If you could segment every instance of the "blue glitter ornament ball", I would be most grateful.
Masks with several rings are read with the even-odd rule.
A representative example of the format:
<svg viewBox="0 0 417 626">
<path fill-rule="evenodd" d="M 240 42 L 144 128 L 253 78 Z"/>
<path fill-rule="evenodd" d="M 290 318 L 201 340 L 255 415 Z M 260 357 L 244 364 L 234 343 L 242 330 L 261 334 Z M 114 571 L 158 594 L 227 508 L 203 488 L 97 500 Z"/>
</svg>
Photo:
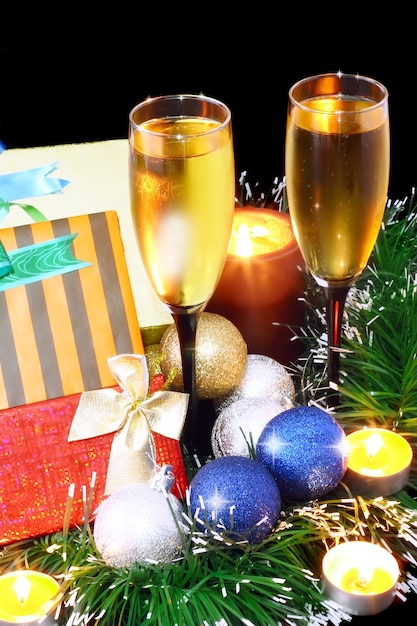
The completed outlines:
<svg viewBox="0 0 417 626">
<path fill-rule="evenodd" d="M 224 528 L 228 536 L 241 539 L 242 535 L 252 544 L 260 543 L 270 535 L 279 518 L 281 510 L 281 495 L 274 477 L 260 462 L 243 456 L 228 456 L 212 460 L 200 468 L 190 483 L 190 505 L 193 518 L 202 521 L 201 525 L 205 528 L 209 526 L 222 534 Z"/>
<path fill-rule="evenodd" d="M 321 497 L 337 486 L 347 469 L 348 455 L 347 438 L 342 428 L 332 416 L 324 410 L 313 406 L 298 406 L 282 412 L 275 417 L 266 425 L 258 439 L 256 447 L 256 459 L 264 465 L 276 479 L 282 498 L 298 502 L 306 501 Z"/>
</svg>

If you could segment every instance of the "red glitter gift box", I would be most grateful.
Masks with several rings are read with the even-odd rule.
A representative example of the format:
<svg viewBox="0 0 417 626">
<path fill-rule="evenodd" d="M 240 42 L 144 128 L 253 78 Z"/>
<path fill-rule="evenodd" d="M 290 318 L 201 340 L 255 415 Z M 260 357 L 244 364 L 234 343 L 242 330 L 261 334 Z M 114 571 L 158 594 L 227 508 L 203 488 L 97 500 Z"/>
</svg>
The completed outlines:
<svg viewBox="0 0 417 626">
<path fill-rule="evenodd" d="M 57 531 L 62 528 L 70 485 L 74 483 L 74 496 L 71 513 L 71 524 L 81 523 L 84 519 L 83 502 L 83 486 L 88 493 L 95 472 L 96 476 L 92 506 L 96 507 L 102 500 L 112 436 L 107 435 L 96 439 L 67 443 L 67 437 L 72 420 L 80 399 L 80 393 L 65 397 L 4 410 L 0 416 L 2 431 L 0 442 L 0 543 L 9 543 L 30 537 Z"/>
<path fill-rule="evenodd" d="M 108 358 L 122 353 L 145 354 L 126 265 L 116 212 L 103 212 L 0 230 L 0 240 L 10 259 L 14 271 L 0 279 L 0 317 L 2 326 L 0 349 L 0 545 L 57 531 L 62 528 L 69 491 L 75 489 L 71 512 L 71 525 L 83 524 L 85 516 L 85 498 L 94 476 L 91 512 L 103 499 L 113 433 L 79 441 L 68 442 L 68 433 L 82 393 L 91 390 L 114 387 L 115 382 L 108 364 Z M 183 493 L 186 487 L 185 472 L 178 441 L 153 433 L 157 463 L 173 465 L 176 481 L 173 489 Z"/>
<path fill-rule="evenodd" d="M 0 545 L 57 531 L 62 528 L 69 491 L 72 484 L 74 491 L 71 512 L 71 525 L 82 524 L 84 520 L 84 500 L 89 497 L 91 482 L 95 476 L 95 483 L 92 491 L 91 514 L 103 499 L 110 451 L 114 435 L 109 434 L 90 439 L 68 442 L 68 435 L 74 414 L 79 404 L 80 394 L 1 411 L 0 418 L 2 430 L 0 437 Z M 152 433 L 156 451 L 157 464 L 171 463 L 176 480 L 172 493 L 179 496 L 184 494 L 187 486 L 183 462 L 178 441 Z"/>
</svg>

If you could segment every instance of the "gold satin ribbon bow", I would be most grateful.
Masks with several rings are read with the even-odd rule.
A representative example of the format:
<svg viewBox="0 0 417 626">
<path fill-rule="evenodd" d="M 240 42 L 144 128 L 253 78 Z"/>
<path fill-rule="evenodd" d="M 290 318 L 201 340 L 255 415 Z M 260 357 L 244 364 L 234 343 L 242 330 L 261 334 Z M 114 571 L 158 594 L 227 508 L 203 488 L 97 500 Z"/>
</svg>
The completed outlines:
<svg viewBox="0 0 417 626">
<path fill-rule="evenodd" d="M 155 448 L 151 431 L 179 441 L 185 420 L 188 403 L 188 395 L 180 392 L 158 391 L 148 398 L 149 375 L 145 355 L 121 354 L 108 359 L 110 369 L 118 385 L 122 388 L 122 392 L 109 388 L 83 392 L 69 432 L 68 441 L 81 440 L 115 432 L 110 454 L 105 491 L 106 496 L 122 487 L 137 482 L 148 482 L 155 468 Z"/>
</svg>

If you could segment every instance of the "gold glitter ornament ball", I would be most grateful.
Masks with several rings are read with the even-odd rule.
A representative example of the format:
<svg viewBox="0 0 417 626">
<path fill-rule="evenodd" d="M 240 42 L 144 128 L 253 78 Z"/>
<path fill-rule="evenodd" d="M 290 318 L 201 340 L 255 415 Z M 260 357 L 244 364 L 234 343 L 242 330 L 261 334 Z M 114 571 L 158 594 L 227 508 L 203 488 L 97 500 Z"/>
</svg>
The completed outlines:
<svg viewBox="0 0 417 626">
<path fill-rule="evenodd" d="M 199 315 L 196 334 L 196 376 L 197 396 L 201 399 L 212 399 L 227 393 L 240 383 L 245 368 L 247 356 L 247 346 L 240 332 L 234 324 L 221 315 L 204 312 Z M 174 323 L 165 332 L 160 343 L 160 349 L 162 356 L 161 367 L 163 374 L 167 379 L 175 369 L 177 373 L 169 388 L 175 391 L 183 391 L 183 381 L 180 349 L 178 336 Z"/>
</svg>

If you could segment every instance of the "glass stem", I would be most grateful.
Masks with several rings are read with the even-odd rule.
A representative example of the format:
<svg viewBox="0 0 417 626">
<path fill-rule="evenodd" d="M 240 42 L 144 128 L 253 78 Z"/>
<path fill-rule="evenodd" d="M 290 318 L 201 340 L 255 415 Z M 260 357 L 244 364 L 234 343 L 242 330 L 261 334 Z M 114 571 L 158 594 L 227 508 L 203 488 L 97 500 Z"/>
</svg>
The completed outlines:
<svg viewBox="0 0 417 626">
<path fill-rule="evenodd" d="M 340 374 L 340 355 L 341 331 L 346 298 L 351 285 L 329 285 L 322 288 L 325 298 L 328 339 L 328 371 L 327 375 L 328 381 L 328 402 L 329 406 L 336 407 L 339 403 L 339 396 L 338 389 Z"/>
<path fill-rule="evenodd" d="M 197 400 L 196 379 L 196 333 L 198 313 L 173 313 L 173 317 L 179 338 L 183 376 L 183 382 L 184 392 L 189 394 L 189 398 L 187 414 L 182 435 L 182 442 L 190 454 L 199 453 L 198 438 Z"/>
</svg>

